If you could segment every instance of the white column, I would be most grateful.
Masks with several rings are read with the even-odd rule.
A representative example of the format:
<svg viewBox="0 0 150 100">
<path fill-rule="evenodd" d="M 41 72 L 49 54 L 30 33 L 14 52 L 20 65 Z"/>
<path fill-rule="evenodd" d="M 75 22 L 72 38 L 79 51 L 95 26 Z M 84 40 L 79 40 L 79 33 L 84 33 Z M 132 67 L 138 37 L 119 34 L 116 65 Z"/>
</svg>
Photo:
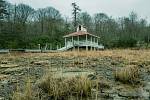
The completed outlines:
<svg viewBox="0 0 150 100">
<path fill-rule="evenodd" d="M 72 35 L 72 40 L 73 50 L 74 48 L 74 40 Z"/>
<path fill-rule="evenodd" d="M 72 37 L 72 43 L 74 46 L 73 35 Z"/>
<path fill-rule="evenodd" d="M 95 40 L 95 36 L 94 38 L 94 46 L 96 42 Z M 95 50 L 95 45 L 94 47 L 94 52 Z"/>
<path fill-rule="evenodd" d="M 99 38 L 97 36 L 97 46 L 100 46 L 98 44 L 98 40 Z M 97 49 L 98 51 L 98 48 Z"/>
<path fill-rule="evenodd" d="M 47 50 L 47 44 L 46 42 L 45 47 L 44 49 Z"/>
<path fill-rule="evenodd" d="M 86 36 L 86 51 L 88 51 L 87 40 L 87 33 Z"/>
<path fill-rule="evenodd" d="M 57 44 L 57 51 L 59 47 L 58 46 Z"/>
<path fill-rule="evenodd" d="M 92 35 L 91 37 L 91 46 L 92 44 Z M 92 45 L 91 47 L 91 52 L 92 50 Z"/>
<path fill-rule="evenodd" d="M 79 50 L 79 35 L 78 37 L 78 52 Z"/>
</svg>

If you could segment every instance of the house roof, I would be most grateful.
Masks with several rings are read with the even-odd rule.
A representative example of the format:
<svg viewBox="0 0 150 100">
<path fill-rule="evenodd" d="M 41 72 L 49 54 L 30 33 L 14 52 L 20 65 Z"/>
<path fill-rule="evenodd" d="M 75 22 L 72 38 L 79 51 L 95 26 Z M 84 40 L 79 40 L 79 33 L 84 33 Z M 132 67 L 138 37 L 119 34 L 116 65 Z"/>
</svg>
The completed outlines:
<svg viewBox="0 0 150 100">
<path fill-rule="evenodd" d="M 86 35 L 86 34 L 99 38 L 101 38 L 97 36 L 89 33 L 85 31 L 77 31 L 79 32 L 74 32 L 67 35 L 63 36 L 64 38 L 68 37 L 77 36 Z"/>
</svg>

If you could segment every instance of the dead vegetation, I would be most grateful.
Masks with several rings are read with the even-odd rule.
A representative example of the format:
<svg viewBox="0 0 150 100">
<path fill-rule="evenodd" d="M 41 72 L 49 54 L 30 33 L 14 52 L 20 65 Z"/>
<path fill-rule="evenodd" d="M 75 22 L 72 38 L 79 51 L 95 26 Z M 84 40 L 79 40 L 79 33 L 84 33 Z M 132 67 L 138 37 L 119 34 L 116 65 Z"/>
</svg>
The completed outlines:
<svg viewBox="0 0 150 100">
<path fill-rule="evenodd" d="M 139 75 L 140 71 L 138 66 L 134 66 L 130 65 L 132 66 L 128 66 L 118 69 L 117 68 L 114 74 L 115 75 L 115 79 L 121 81 L 125 83 L 129 82 L 132 83 L 136 82 L 139 77 Z"/>
<path fill-rule="evenodd" d="M 16 91 L 14 91 L 12 96 L 12 100 L 35 100 L 34 94 L 38 91 L 34 92 L 36 91 L 33 91 L 30 79 L 29 78 L 26 82 L 25 88 L 24 88 L 23 92 L 21 92 L 19 87 L 18 84 L 17 82 L 17 84 Z"/>
<path fill-rule="evenodd" d="M 0 55 L 1 62 L 0 63 L 0 68 L 2 69 L 0 75 L 0 81 L 6 80 L 8 76 L 16 74 L 17 75 L 26 75 L 27 71 L 24 69 L 28 67 L 32 69 L 30 72 L 36 79 L 35 83 L 29 82 L 30 80 L 27 81 L 25 86 L 22 86 L 23 90 L 18 89 L 13 92 L 12 100 L 41 100 L 43 95 L 47 94 L 47 98 L 42 99 L 44 100 L 48 98 L 52 100 L 57 99 L 70 99 L 70 97 L 79 98 L 77 99 L 93 97 L 93 91 L 97 93 L 102 93 L 106 92 L 112 88 L 117 82 L 117 84 L 131 83 L 136 85 L 140 78 L 140 66 L 147 73 L 142 75 L 149 75 L 150 71 L 150 50 L 132 50 L 126 49 L 128 50 L 116 50 L 94 51 L 84 51 L 78 52 L 76 51 L 56 53 L 37 53 L 11 54 Z M 96 76 L 92 75 L 91 77 L 82 76 L 74 77 L 79 72 L 85 72 L 85 70 L 89 70 L 89 72 L 97 73 Z M 44 75 L 43 74 L 48 68 L 51 72 Z M 36 90 L 33 90 L 34 85 L 38 86 Z M 55 71 L 58 74 L 55 77 Z M 101 76 L 105 79 L 100 78 L 97 78 Z M 144 81 L 149 78 L 147 76 Z M 68 76 L 70 77 L 60 77 L 63 76 Z M 65 73 L 63 75 L 59 72 Z M 43 73 L 41 70 L 44 69 Z M 14 80 L 15 82 L 15 75 Z M 41 91 L 38 90 L 43 90 Z"/>
<path fill-rule="evenodd" d="M 49 74 L 44 75 L 43 78 L 42 77 L 40 81 L 39 79 L 38 85 L 43 91 L 44 89 L 44 92 L 48 93 L 48 95 L 52 98 L 59 99 L 71 96 L 77 96 L 78 94 L 78 97 L 86 97 L 91 96 L 91 89 L 93 88 L 92 84 L 92 80 L 89 80 L 87 77 L 83 76 L 67 78 L 55 78 L 55 76 L 53 76 L 53 75 L 49 73 Z"/>
</svg>

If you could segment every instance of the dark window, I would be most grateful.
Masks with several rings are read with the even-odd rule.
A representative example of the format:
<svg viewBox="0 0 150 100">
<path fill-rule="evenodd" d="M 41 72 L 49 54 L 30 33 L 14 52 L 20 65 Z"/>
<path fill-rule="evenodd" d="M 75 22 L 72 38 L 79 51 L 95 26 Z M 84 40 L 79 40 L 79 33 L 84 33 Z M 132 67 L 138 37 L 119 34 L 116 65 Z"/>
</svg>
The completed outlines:
<svg viewBox="0 0 150 100">
<path fill-rule="evenodd" d="M 81 25 L 79 25 L 79 29 L 81 32 Z"/>
</svg>

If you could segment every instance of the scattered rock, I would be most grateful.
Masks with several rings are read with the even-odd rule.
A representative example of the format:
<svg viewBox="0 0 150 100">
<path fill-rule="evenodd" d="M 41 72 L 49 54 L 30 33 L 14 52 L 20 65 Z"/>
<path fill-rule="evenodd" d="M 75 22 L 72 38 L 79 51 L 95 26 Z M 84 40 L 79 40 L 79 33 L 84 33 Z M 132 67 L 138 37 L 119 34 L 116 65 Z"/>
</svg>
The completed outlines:
<svg viewBox="0 0 150 100">
<path fill-rule="evenodd" d="M 103 89 L 107 89 L 111 88 L 110 84 L 111 85 L 107 80 L 100 80 L 98 83 L 99 88 L 101 91 L 102 93 Z"/>
<path fill-rule="evenodd" d="M 8 64 L 8 61 L 1 61 L 1 64 Z"/>
<path fill-rule="evenodd" d="M 8 80 L 4 80 L 0 83 L 3 85 L 8 84 L 9 81 Z"/>
<path fill-rule="evenodd" d="M 146 60 L 148 61 L 144 61 L 142 64 L 142 65 L 146 66 L 150 65 L 150 60 Z"/>
<path fill-rule="evenodd" d="M 132 98 L 137 98 L 141 97 L 141 93 L 140 93 L 137 91 L 125 91 L 117 93 L 120 95 L 118 96 L 129 98 L 127 97 Z"/>
<path fill-rule="evenodd" d="M 0 67 L 3 68 L 9 68 L 18 67 L 20 65 L 14 64 L 1 64 Z"/>
<path fill-rule="evenodd" d="M 0 97 L 0 100 L 5 100 L 4 97 Z"/>
<path fill-rule="evenodd" d="M 8 75 L 5 75 L 1 74 L 0 77 L 0 81 L 5 79 L 8 78 Z"/>
<path fill-rule="evenodd" d="M 88 77 L 88 79 L 93 80 L 97 79 L 96 75 L 92 74 L 90 74 L 86 77 Z"/>
<path fill-rule="evenodd" d="M 80 65 L 84 63 L 80 61 L 74 61 L 74 65 Z"/>
<path fill-rule="evenodd" d="M 149 92 L 150 92 L 150 82 L 147 82 L 144 87 L 145 90 Z"/>
<path fill-rule="evenodd" d="M 96 63 L 92 63 L 91 67 L 96 67 L 98 65 Z"/>
<path fill-rule="evenodd" d="M 21 73 L 22 70 L 26 68 L 24 67 L 18 67 L 16 68 L 9 68 L 3 71 L 2 73 L 5 74 L 10 74 L 17 73 Z"/>
<path fill-rule="evenodd" d="M 139 61 L 130 61 L 130 63 L 128 64 L 133 65 L 139 65 Z"/>
<path fill-rule="evenodd" d="M 47 61 L 32 61 L 31 64 L 38 65 L 46 65 L 50 63 L 46 60 Z"/>
</svg>

